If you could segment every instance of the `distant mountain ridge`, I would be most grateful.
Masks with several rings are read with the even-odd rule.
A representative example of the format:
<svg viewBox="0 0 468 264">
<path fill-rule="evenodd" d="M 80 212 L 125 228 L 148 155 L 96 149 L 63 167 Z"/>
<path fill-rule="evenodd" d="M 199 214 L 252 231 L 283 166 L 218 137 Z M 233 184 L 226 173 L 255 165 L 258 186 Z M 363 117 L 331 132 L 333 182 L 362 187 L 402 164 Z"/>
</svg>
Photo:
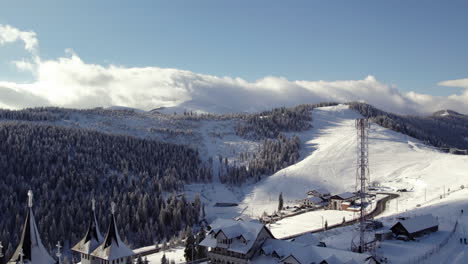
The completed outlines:
<svg viewBox="0 0 468 264">
<path fill-rule="evenodd" d="M 401 115 L 386 112 L 368 104 L 355 102 L 349 104 L 351 109 L 356 110 L 364 116 L 371 118 L 372 121 L 382 126 L 418 139 L 436 147 L 443 148 L 455 148 L 468 150 L 468 142 L 466 139 L 468 136 L 468 116 L 451 110 L 441 110 L 436 112 L 429 116 L 423 116 Z"/>
</svg>

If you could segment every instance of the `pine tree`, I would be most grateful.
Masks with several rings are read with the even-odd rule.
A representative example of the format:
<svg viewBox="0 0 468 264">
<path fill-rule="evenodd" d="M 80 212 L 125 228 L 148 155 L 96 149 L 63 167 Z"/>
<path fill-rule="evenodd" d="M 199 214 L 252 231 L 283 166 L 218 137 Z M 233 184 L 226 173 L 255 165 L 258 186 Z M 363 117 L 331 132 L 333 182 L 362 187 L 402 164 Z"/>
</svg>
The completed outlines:
<svg viewBox="0 0 468 264">
<path fill-rule="evenodd" d="M 195 239 L 192 233 L 190 226 L 187 228 L 186 237 L 185 248 L 184 252 L 184 256 L 187 262 L 188 261 L 193 261 L 193 259 L 195 256 Z"/>
<path fill-rule="evenodd" d="M 283 198 L 282 191 L 279 195 L 278 211 L 279 213 L 283 208 Z"/>
<path fill-rule="evenodd" d="M 168 261 L 165 254 L 164 253 L 161 259 L 161 264 L 168 264 Z"/>
<path fill-rule="evenodd" d="M 137 260 L 136 264 L 144 264 L 142 259 L 140 255 L 137 259 Z"/>
<path fill-rule="evenodd" d="M 200 245 L 200 244 L 205 238 L 205 230 L 202 228 L 201 228 L 197 235 L 196 244 L 196 255 L 195 259 L 202 259 L 207 257 L 207 251 L 206 247 Z"/>
</svg>

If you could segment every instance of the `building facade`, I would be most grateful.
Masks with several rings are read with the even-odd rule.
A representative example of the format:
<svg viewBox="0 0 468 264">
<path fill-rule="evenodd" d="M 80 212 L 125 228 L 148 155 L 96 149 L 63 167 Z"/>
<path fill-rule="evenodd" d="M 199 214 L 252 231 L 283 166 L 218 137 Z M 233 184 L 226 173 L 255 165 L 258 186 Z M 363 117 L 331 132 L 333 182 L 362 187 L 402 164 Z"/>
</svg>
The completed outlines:
<svg viewBox="0 0 468 264">
<path fill-rule="evenodd" d="M 246 264 L 260 248 L 263 243 L 268 239 L 273 238 L 273 236 L 270 232 L 264 225 L 257 221 L 251 221 L 223 219 L 218 219 L 208 226 L 209 231 L 205 239 L 199 244 L 208 248 L 208 257 L 212 263 L 235 264 Z"/>
</svg>

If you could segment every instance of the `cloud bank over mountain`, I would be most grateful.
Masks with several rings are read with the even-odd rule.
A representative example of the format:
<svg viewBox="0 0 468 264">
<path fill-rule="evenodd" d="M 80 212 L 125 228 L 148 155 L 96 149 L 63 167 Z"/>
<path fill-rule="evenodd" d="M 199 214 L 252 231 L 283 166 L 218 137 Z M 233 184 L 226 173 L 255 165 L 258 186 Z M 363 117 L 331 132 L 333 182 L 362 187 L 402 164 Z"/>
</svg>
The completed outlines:
<svg viewBox="0 0 468 264">
<path fill-rule="evenodd" d="M 22 31 L 11 26 L 0 26 L 0 46 L 20 41 L 24 43 L 24 49 L 31 54 L 31 58 L 13 62 L 20 71 L 30 71 L 36 80 L 29 83 L 20 83 L 0 81 L 0 107 L 14 109 L 37 106 L 57 106 L 83 108 L 115 106 L 124 106 L 148 110 L 159 107 L 171 107 L 175 109 L 186 109 L 210 112 L 230 112 L 255 111 L 280 106 L 289 106 L 305 103 L 314 103 L 328 101 L 344 102 L 353 101 L 365 101 L 385 110 L 407 114 L 428 113 L 443 109 L 451 109 L 468 115 L 468 79 L 442 81 L 439 85 L 466 88 L 462 93 L 448 96 L 435 96 L 413 92 L 405 93 L 399 91 L 396 87 L 379 82 L 375 77 L 370 75 L 361 80 L 317 81 L 292 81 L 282 77 L 268 76 L 252 82 L 239 78 L 211 76 L 183 70 L 154 67 L 128 67 L 116 65 L 102 65 L 86 63 L 73 50 L 67 50 L 65 56 L 51 60 L 42 60 L 38 54 L 38 41 L 34 32 Z"/>
</svg>

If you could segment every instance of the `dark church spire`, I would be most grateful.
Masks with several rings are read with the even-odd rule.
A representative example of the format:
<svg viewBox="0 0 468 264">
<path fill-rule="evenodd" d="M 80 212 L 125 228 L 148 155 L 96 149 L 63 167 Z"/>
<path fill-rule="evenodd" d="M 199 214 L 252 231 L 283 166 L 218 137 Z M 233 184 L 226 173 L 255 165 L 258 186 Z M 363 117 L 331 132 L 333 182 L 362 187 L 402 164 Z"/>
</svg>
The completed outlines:
<svg viewBox="0 0 468 264">
<path fill-rule="evenodd" d="M 90 255 L 106 260 L 114 260 L 122 258 L 132 257 L 135 253 L 124 243 L 123 243 L 118 232 L 117 223 L 116 225 L 115 216 L 116 206 L 114 202 L 112 202 L 111 207 L 111 215 L 110 222 L 106 236 L 103 243 Z"/>
<path fill-rule="evenodd" d="M 85 235 L 72 249 L 72 250 L 80 253 L 89 254 L 95 250 L 103 241 L 103 237 L 100 231 L 97 221 L 95 210 L 95 202 L 94 197 L 91 201 L 91 207 L 92 209 L 90 213 L 90 217 L 87 231 Z"/>
<path fill-rule="evenodd" d="M 28 210 L 21 237 L 20 242 L 13 255 L 7 264 L 15 264 L 21 262 L 28 262 L 31 264 L 52 264 L 56 262 L 53 259 L 49 254 L 42 243 L 32 209 L 33 205 L 33 194 L 31 190 L 28 191 Z"/>
</svg>

